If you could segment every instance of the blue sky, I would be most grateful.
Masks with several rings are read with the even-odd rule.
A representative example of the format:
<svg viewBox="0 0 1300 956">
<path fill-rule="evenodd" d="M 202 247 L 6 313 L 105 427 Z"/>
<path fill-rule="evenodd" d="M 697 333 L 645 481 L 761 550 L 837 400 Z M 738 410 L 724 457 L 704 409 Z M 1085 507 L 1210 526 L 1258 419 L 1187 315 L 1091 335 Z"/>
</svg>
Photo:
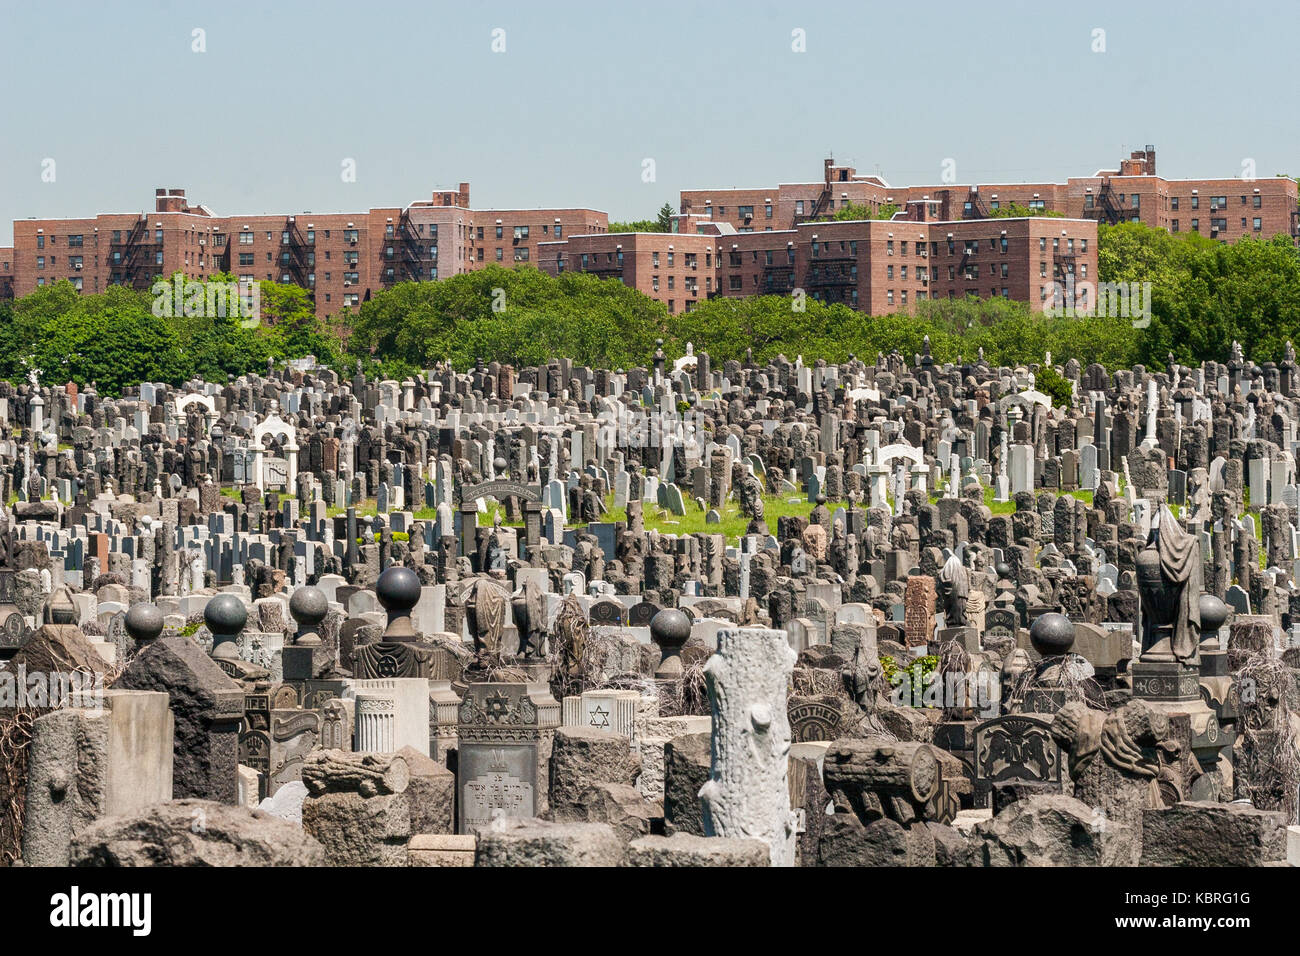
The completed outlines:
<svg viewBox="0 0 1300 956">
<path fill-rule="evenodd" d="M 817 180 L 826 153 L 899 184 L 937 181 L 945 158 L 955 160 L 957 181 L 1030 181 L 1088 174 L 1148 142 L 1157 145 L 1159 172 L 1168 177 L 1239 175 L 1244 158 L 1256 160 L 1258 175 L 1300 174 L 1300 73 L 1294 69 L 1297 3 L 917 3 L 882 7 L 860 3 L 716 2 L 332 2 L 0 2 L 0 57 L 6 77 L 0 108 L 0 245 L 10 243 L 12 219 L 151 209 L 154 186 L 179 186 L 220 214 L 354 211 L 426 198 L 434 188 L 469 180 L 474 207 L 593 206 L 618 219 L 649 217 L 683 188 Z M 356 160 L 356 182 L 341 180 L 343 160 Z M 495 29 L 505 30 L 505 53 L 492 52 Z M 791 50 L 796 28 L 806 35 L 806 53 Z M 203 29 L 206 53 L 193 52 L 194 29 Z M 646 158 L 655 160 L 655 182 L 642 182 Z M 45 159 L 54 159 L 54 182 L 41 181 Z M 1095 29 L 1105 30 L 1105 52 L 1093 52 Z"/>
</svg>

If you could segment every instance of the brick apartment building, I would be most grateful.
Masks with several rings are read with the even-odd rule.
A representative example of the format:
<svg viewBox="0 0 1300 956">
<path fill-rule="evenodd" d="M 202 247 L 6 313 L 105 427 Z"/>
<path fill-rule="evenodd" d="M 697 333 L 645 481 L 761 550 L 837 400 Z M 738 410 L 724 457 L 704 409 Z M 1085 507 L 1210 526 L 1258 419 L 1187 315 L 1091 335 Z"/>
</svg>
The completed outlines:
<svg viewBox="0 0 1300 956">
<path fill-rule="evenodd" d="M 1030 303 L 1036 310 L 1055 302 L 1054 284 L 1097 282 L 1097 225 L 1096 220 L 1040 217 L 944 220 L 939 200 L 919 200 L 892 219 L 802 223 L 790 229 L 741 233 L 728 223 L 700 226 L 701 232 L 588 235 L 542 245 L 540 267 L 551 275 L 578 270 L 621 281 L 668 306 L 669 312 L 691 311 L 704 297 L 786 294 L 798 289 L 823 302 L 838 302 L 871 314 L 890 314 L 930 299 L 997 296 Z"/>
<path fill-rule="evenodd" d="M 113 283 L 146 290 L 159 278 L 179 272 L 197 281 L 225 271 L 246 280 L 294 283 L 313 291 L 318 315 L 326 316 L 368 300 L 374 292 L 398 282 L 442 278 L 496 263 L 508 266 L 536 261 L 540 242 L 607 230 L 607 214 L 592 209 L 472 210 L 468 182 L 453 190 L 434 191 L 430 200 L 355 213 L 219 216 L 203 205 L 190 205 L 183 189 L 157 189 L 152 214 L 105 214 L 94 218 L 14 221 L 14 247 L 0 250 L 0 296 L 23 296 L 44 285 L 67 278 L 81 291 L 100 292 Z"/>
<path fill-rule="evenodd" d="M 568 240 L 544 242 L 540 245 L 537 265 L 544 272 L 556 276 L 566 272 L 590 272 L 602 278 L 619 278 L 625 284 L 667 305 L 670 312 L 689 311 L 701 300 L 713 296 L 717 291 L 718 274 L 715 253 L 716 236 L 685 233 L 606 233 L 574 236 Z"/>
<path fill-rule="evenodd" d="M 1297 209 L 1297 182 L 1287 176 L 1252 180 L 1236 178 L 1171 180 L 1157 176 L 1155 147 L 1149 145 L 1121 161 L 1117 169 L 1097 171 L 1093 176 L 1068 178 L 1065 183 L 1045 183 L 890 186 L 879 177 L 859 175 L 854 168 L 825 160 L 821 182 L 778 185 L 773 188 L 683 190 L 679 196 L 682 215 L 729 224 L 739 232 L 780 231 L 829 215 L 849 205 L 866 206 L 874 216 L 891 204 L 902 210 L 915 201 L 932 200 L 940 203 L 939 218 L 948 220 L 989 218 L 990 214 L 1014 204 L 1030 209 L 1063 213 L 1064 217 L 1110 223 L 1136 221 L 1172 232 L 1193 232 L 1228 243 L 1244 237 L 1270 238 L 1281 233 L 1300 240 L 1300 213 Z"/>
</svg>

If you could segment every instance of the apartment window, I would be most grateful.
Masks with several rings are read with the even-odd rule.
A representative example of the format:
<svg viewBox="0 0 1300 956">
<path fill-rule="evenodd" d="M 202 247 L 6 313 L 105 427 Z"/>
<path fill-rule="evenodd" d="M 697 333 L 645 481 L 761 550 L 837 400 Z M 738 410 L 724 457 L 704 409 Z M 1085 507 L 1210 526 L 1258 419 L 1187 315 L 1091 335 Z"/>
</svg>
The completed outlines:
<svg viewBox="0 0 1300 956">
<path fill-rule="evenodd" d="M 45 237 L 42 235 L 37 235 L 37 249 L 45 249 Z"/>
<path fill-rule="evenodd" d="M 1193 195 L 1191 198 L 1191 209 L 1199 209 L 1199 195 Z"/>
<path fill-rule="evenodd" d="M 1259 217 L 1253 217 L 1253 231 L 1262 231 L 1262 219 Z"/>
<path fill-rule="evenodd" d="M 1032 200 L 1028 203 L 1028 209 L 1040 211 L 1045 210 L 1045 201 L 1040 199 Z"/>
<path fill-rule="evenodd" d="M 288 245 L 290 241 L 290 234 L 288 230 L 282 231 L 281 238 L 281 245 Z M 389 227 L 390 234 L 391 232 L 391 224 Z"/>
<path fill-rule="evenodd" d="M 516 240 L 524 240 L 529 238 L 529 226 L 518 226 L 513 228 L 513 238 Z"/>
<path fill-rule="evenodd" d="M 655 269 L 659 267 L 659 251 L 652 251 L 652 265 Z"/>
<path fill-rule="evenodd" d="M 359 238 L 359 230 L 355 229 L 346 229 L 344 232 L 344 241 L 353 244 L 357 243 Z"/>
<path fill-rule="evenodd" d="M 1067 238 L 1067 253 L 1073 256 L 1074 252 L 1074 238 Z"/>
<path fill-rule="evenodd" d="M 306 234 L 306 240 L 308 244 L 315 244 L 315 229 L 309 229 Z"/>
<path fill-rule="evenodd" d="M 343 276 L 344 282 L 355 285 L 359 284 L 359 272 L 344 272 Z"/>
<path fill-rule="evenodd" d="M 158 251 L 155 255 L 155 264 L 161 266 L 163 263 L 163 251 Z"/>
<path fill-rule="evenodd" d="M 773 208 L 770 203 L 765 205 L 765 219 L 773 219 Z"/>
<path fill-rule="evenodd" d="M 901 304 L 906 305 L 908 301 L 908 291 L 905 289 L 901 291 Z"/>
<path fill-rule="evenodd" d="M 741 219 L 753 219 L 753 205 L 743 205 L 738 207 L 738 214 Z"/>
<path fill-rule="evenodd" d="M 894 265 L 887 265 L 886 269 L 888 281 L 894 278 Z"/>
<path fill-rule="evenodd" d="M 1000 276 L 1003 278 L 1008 278 L 1009 274 L 1009 267 L 1008 263 L 1004 262 L 1000 264 Z"/>
<path fill-rule="evenodd" d="M 1211 197 L 1211 208 L 1226 208 L 1226 196 Z"/>
<path fill-rule="evenodd" d="M 675 253 L 670 250 L 667 254 L 667 267 L 671 269 L 674 265 Z"/>
<path fill-rule="evenodd" d="M 667 286 L 670 291 L 675 290 L 675 277 L 671 274 L 666 278 L 668 279 Z"/>
<path fill-rule="evenodd" d="M 1140 194 L 1131 194 L 1131 208 L 1136 210 L 1140 208 Z"/>
<path fill-rule="evenodd" d="M 70 247 L 82 247 L 84 243 L 84 235 L 69 235 L 67 238 L 67 245 Z"/>
<path fill-rule="evenodd" d="M 1047 277 L 1047 264 L 1045 260 L 1040 260 L 1040 277 Z"/>
<path fill-rule="evenodd" d="M 1085 193 L 1085 203 L 1084 207 L 1086 210 L 1090 210 L 1094 208 L 1095 199 L 1092 193 Z"/>
<path fill-rule="evenodd" d="M 495 252 L 495 259 L 499 262 L 503 261 L 503 247 L 496 247 Z"/>
<path fill-rule="evenodd" d="M 738 275 L 731 275 L 729 278 L 729 287 L 731 291 L 742 291 L 742 277 Z"/>
<path fill-rule="evenodd" d="M 114 230 L 112 233 L 112 242 L 116 244 L 121 242 L 121 230 Z"/>
<path fill-rule="evenodd" d="M 787 247 L 787 264 L 794 264 L 795 260 L 795 252 L 793 248 Z"/>
<path fill-rule="evenodd" d="M 554 237 L 558 239 L 562 238 L 562 224 L 556 224 L 554 227 Z"/>
<path fill-rule="evenodd" d="M 1174 218 L 1171 222 L 1171 232 L 1176 233 L 1180 231 L 1179 220 Z"/>
<path fill-rule="evenodd" d="M 1039 237 L 1039 247 L 1040 251 L 1046 251 L 1046 237 Z"/>
<path fill-rule="evenodd" d="M 155 243 L 163 243 L 163 229 L 155 229 Z"/>
<path fill-rule="evenodd" d="M 1199 221 L 1196 217 L 1191 220 L 1191 227 L 1192 231 L 1199 231 Z"/>
<path fill-rule="evenodd" d="M 114 251 L 112 254 L 112 265 L 119 265 L 121 261 L 121 251 Z"/>
<path fill-rule="evenodd" d="M 804 215 L 804 200 L 796 200 L 796 210 L 795 208 L 796 215 Z"/>
<path fill-rule="evenodd" d="M 894 253 L 894 240 L 887 240 L 887 255 L 892 256 Z"/>
<path fill-rule="evenodd" d="M 1170 198 L 1171 208 L 1172 211 L 1179 211 L 1179 197 L 1174 196 Z"/>
<path fill-rule="evenodd" d="M 906 281 L 908 277 L 908 267 L 905 265 L 901 266 L 900 276 L 901 280 Z"/>
<path fill-rule="evenodd" d="M 657 292 L 659 291 L 659 276 L 652 276 L 652 291 Z"/>
<path fill-rule="evenodd" d="M 239 234 L 239 244 L 244 245 L 251 245 L 254 241 L 254 237 L 252 231 L 241 231 Z"/>
<path fill-rule="evenodd" d="M 1262 195 L 1253 195 L 1253 208 L 1258 209 L 1262 208 Z"/>
<path fill-rule="evenodd" d="M 894 303 L 894 290 L 887 290 L 887 303 L 892 306 Z"/>
<path fill-rule="evenodd" d="M 668 302 L 668 309 L 670 314 L 675 313 L 675 300 L 670 299 Z"/>
<path fill-rule="evenodd" d="M 357 306 L 359 303 L 359 293 L 345 293 L 343 297 L 344 306 Z"/>
<path fill-rule="evenodd" d="M 717 207 L 717 213 L 720 215 L 726 215 L 726 207 L 721 205 Z"/>
<path fill-rule="evenodd" d="M 254 264 L 254 253 L 239 253 L 239 265 L 242 267 L 248 267 Z"/>
<path fill-rule="evenodd" d="M 45 256 L 38 256 L 36 262 L 37 260 L 37 268 L 43 270 L 45 267 Z"/>
</svg>

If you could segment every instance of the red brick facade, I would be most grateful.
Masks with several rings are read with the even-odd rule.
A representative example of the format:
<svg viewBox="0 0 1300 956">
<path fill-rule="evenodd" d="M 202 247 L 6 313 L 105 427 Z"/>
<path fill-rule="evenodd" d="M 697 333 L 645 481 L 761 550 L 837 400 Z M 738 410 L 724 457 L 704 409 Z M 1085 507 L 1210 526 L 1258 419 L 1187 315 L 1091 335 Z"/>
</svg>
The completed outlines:
<svg viewBox="0 0 1300 956">
<path fill-rule="evenodd" d="M 189 206 L 182 189 L 157 190 L 153 214 L 112 214 L 83 219 L 23 220 L 14 222 L 14 248 L 0 251 L 0 296 L 21 296 L 61 279 L 69 279 L 85 292 L 100 292 L 113 283 L 147 289 L 158 279 L 179 272 L 199 280 L 226 271 L 243 280 L 295 283 L 314 292 L 317 313 L 323 317 L 368 300 L 374 292 L 400 281 L 438 279 L 496 263 L 506 266 L 536 262 L 540 242 L 607 231 L 607 214 L 592 209 L 476 210 L 469 208 L 469 183 L 462 183 L 457 190 L 434 192 L 430 200 L 358 213 L 232 216 L 218 217 L 202 206 Z"/>
<path fill-rule="evenodd" d="M 1244 237 L 1269 238 L 1281 234 L 1300 239 L 1300 215 L 1297 211 L 1297 182 L 1289 178 L 1167 180 L 1156 175 L 1155 149 L 1135 151 L 1115 169 L 1053 183 L 888 186 L 879 177 L 859 175 L 855 169 L 825 161 L 823 181 L 755 189 L 682 190 L 681 213 L 732 225 L 740 232 L 790 229 L 813 218 L 829 216 L 849 203 L 868 206 L 873 215 L 891 204 L 903 209 L 913 201 L 939 202 L 938 218 L 951 220 L 983 218 L 1014 203 L 1025 208 L 1059 212 L 1070 218 L 1108 222 L 1137 221 L 1173 232 L 1197 232 L 1209 238 L 1232 242 Z"/>
</svg>

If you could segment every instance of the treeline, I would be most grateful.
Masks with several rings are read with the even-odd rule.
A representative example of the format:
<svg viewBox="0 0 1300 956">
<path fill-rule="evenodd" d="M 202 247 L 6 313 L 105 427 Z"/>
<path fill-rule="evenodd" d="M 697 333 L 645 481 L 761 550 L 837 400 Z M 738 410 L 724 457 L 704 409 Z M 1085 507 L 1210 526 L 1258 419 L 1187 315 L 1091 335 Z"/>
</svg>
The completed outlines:
<svg viewBox="0 0 1300 956">
<path fill-rule="evenodd" d="M 108 394 L 143 380 L 178 383 L 194 376 L 217 381 L 309 354 L 342 371 L 360 361 L 374 373 L 401 376 L 444 360 L 463 370 L 479 359 L 529 366 L 562 355 L 594 367 L 622 368 L 649 363 L 659 338 L 670 358 L 683 353 L 688 342 L 719 362 L 751 353 L 758 362 L 780 355 L 843 362 L 851 353 L 866 361 L 896 349 L 908 357 L 923 350 L 927 335 L 932 356 L 939 362 L 984 357 L 997 365 L 1039 363 L 1049 352 L 1054 362 L 1100 363 L 1111 369 L 1140 363 L 1163 369 L 1170 353 L 1183 364 L 1226 359 L 1233 339 L 1256 361 L 1281 359 L 1287 340 L 1300 342 L 1300 254 L 1287 237 L 1223 245 L 1194 234 L 1173 235 L 1134 223 L 1099 228 L 1099 280 L 1151 285 L 1149 325 L 1136 328 L 1132 317 L 1045 316 L 1018 302 L 999 299 L 918 302 L 911 313 L 869 317 L 842 305 L 781 296 L 707 299 L 689 313 L 669 314 L 665 306 L 615 281 L 572 272 L 553 278 L 529 267 L 507 270 L 496 265 L 436 282 L 398 284 L 323 322 L 316 318 L 309 294 L 295 286 L 261 283 L 261 324 L 248 329 L 237 314 L 222 318 L 158 315 L 154 294 L 114 287 L 103 293 L 80 295 L 65 281 L 11 303 L 0 303 L 0 377 L 21 381 L 35 368 L 45 381 L 95 382 Z"/>
<path fill-rule="evenodd" d="M 246 328 L 236 307 L 221 315 L 185 315 L 184 308 L 160 316 L 155 293 L 114 286 L 99 294 L 80 294 L 68 281 L 60 281 L 12 302 L 0 303 L 0 378 L 23 382 L 34 370 L 45 384 L 73 381 L 82 386 L 93 381 L 104 394 L 119 395 L 124 387 L 148 381 L 178 384 L 194 377 L 219 382 L 250 371 L 265 370 L 268 363 L 314 354 L 336 366 L 342 359 L 338 336 L 318 321 L 309 295 L 301 287 L 260 283 L 260 325 Z M 218 276 L 213 281 L 230 281 L 230 276 Z"/>
</svg>

